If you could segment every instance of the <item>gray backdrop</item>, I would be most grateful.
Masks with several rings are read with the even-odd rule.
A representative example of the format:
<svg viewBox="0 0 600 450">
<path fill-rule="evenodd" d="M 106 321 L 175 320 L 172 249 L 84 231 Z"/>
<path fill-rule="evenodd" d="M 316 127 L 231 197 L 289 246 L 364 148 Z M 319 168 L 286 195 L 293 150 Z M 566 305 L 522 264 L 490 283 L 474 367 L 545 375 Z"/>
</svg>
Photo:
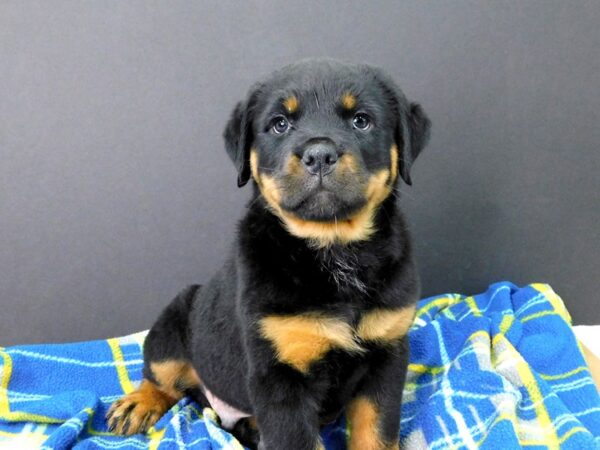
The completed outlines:
<svg viewBox="0 0 600 450">
<path fill-rule="evenodd" d="M 425 295 L 451 291 L 475 293 L 500 280 L 550 282 L 566 301 L 576 322 L 600 323 L 598 284 L 600 256 L 600 116 L 600 3 L 596 1 L 462 2 L 339 1 L 253 2 L 56 1 L 35 3 L 16 0 L 0 2 L 0 345 L 109 337 L 147 328 L 165 304 L 186 284 L 206 281 L 222 261 L 250 190 L 237 188 L 235 172 L 223 149 L 221 133 L 231 108 L 255 79 L 283 64 L 304 57 L 321 55 L 382 65 L 394 75 L 410 99 L 420 101 L 433 121 L 433 139 L 414 167 L 412 188 L 405 187 L 403 201 L 415 237 Z"/>
</svg>

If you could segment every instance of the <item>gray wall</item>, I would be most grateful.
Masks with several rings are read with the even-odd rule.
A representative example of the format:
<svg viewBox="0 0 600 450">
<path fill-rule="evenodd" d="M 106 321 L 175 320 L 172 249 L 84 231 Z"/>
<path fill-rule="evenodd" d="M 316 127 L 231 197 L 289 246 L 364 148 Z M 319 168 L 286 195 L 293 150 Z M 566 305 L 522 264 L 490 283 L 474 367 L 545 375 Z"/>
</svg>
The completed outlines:
<svg viewBox="0 0 600 450">
<path fill-rule="evenodd" d="M 600 117 L 600 3 L 595 1 L 463 2 L 321 2 L 241 2 L 57 1 L 34 3 L 17 0 L 0 2 L 0 344 L 90 339 L 123 334 L 149 327 L 163 305 L 185 284 L 206 281 L 222 260 L 250 190 L 237 190 L 234 170 L 222 149 L 221 132 L 231 108 L 257 77 L 298 58 L 322 55 L 380 65 L 392 72 L 410 98 L 421 102 L 433 121 L 433 139 L 413 170 L 413 188 L 404 188 L 403 202 L 414 232 L 425 294 L 455 291 L 474 293 L 499 280 L 550 282 L 564 298 L 577 322 L 600 323 L 598 281 L 600 258 Z"/>
</svg>

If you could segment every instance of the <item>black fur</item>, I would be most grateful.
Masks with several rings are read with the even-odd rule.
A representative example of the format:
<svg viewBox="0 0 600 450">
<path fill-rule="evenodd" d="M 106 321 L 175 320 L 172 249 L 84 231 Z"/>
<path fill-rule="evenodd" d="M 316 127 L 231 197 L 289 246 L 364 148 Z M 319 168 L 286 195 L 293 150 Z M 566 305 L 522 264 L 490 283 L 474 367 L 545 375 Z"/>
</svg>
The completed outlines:
<svg viewBox="0 0 600 450">
<path fill-rule="evenodd" d="M 259 424 L 261 449 L 316 449 L 319 425 L 339 417 L 351 399 L 362 394 L 377 403 L 381 415 L 379 432 L 386 442 L 397 441 L 401 398 L 408 357 L 408 345 L 405 337 L 387 345 L 364 342 L 366 352 L 358 354 L 334 349 L 312 364 L 307 374 L 277 360 L 271 343 L 260 334 L 256 326 L 264 315 L 296 315 L 309 312 L 336 317 L 355 327 L 365 313 L 375 308 L 397 309 L 413 305 L 419 295 L 419 284 L 405 222 L 397 206 L 395 190 L 375 209 L 374 232 L 368 239 L 321 247 L 291 234 L 267 204 L 255 182 L 254 193 L 225 264 L 206 285 L 187 288 L 165 310 L 148 335 L 145 345 L 146 378 L 153 381 L 150 362 L 177 359 L 189 360 L 208 389 L 228 403 L 255 416 Z M 399 155 L 398 170 L 401 177 L 410 185 L 409 169 L 427 141 L 430 124 L 419 105 L 407 101 L 401 91 L 379 68 L 319 60 L 290 65 L 252 88 L 246 101 L 238 103 L 224 133 L 226 148 L 238 171 L 238 183 L 241 187 L 251 179 L 250 149 L 259 148 L 260 170 L 269 175 L 284 170 L 284 158 L 315 137 L 325 137 L 345 151 L 353 151 L 365 175 L 390 166 L 390 146 L 397 143 Z M 362 206 L 354 179 L 346 177 L 331 188 L 346 192 L 333 199 L 330 214 L 337 220 Z M 355 93 L 360 105 L 373 116 L 374 126 L 366 133 L 351 128 L 352 113 L 335 106 L 344 91 Z M 273 112 L 290 92 L 299 100 L 298 112 L 285 113 L 294 124 L 287 136 L 276 136 L 270 128 Z M 286 185 L 290 212 L 296 208 L 299 217 L 313 212 L 302 209 L 311 188 L 312 179 L 305 182 L 291 181 Z M 256 445 L 258 432 L 243 421 L 232 430 L 249 445 Z M 181 387 L 207 404 L 200 392 Z M 294 198 L 304 194 L 304 201 Z"/>
</svg>

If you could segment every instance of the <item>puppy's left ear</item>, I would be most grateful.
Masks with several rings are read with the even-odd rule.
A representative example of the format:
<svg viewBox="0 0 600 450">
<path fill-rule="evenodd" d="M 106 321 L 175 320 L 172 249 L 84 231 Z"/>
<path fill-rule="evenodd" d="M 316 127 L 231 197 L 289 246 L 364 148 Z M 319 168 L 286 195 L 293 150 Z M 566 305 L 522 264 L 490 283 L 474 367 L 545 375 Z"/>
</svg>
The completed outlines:
<svg viewBox="0 0 600 450">
<path fill-rule="evenodd" d="M 244 186 L 249 180 L 251 172 L 250 165 L 250 151 L 254 138 L 254 134 L 252 126 L 253 108 L 255 101 L 256 95 L 255 91 L 249 95 L 248 100 L 238 103 L 232 113 L 224 131 L 223 136 L 227 153 L 234 164 L 238 172 L 238 187 Z"/>
<path fill-rule="evenodd" d="M 399 169 L 401 177 L 408 185 L 412 184 L 410 176 L 410 169 L 412 165 L 429 140 L 431 123 L 422 108 L 418 103 L 408 103 L 402 96 L 397 99 L 398 104 L 399 123 L 396 132 L 396 142 L 400 149 L 399 162 Z"/>
<path fill-rule="evenodd" d="M 379 83 L 385 94 L 388 98 L 388 103 L 395 116 L 395 124 L 394 137 L 399 153 L 399 160 L 398 164 L 400 176 L 408 185 L 412 185 L 410 174 L 410 168 L 429 140 L 431 123 L 419 104 L 410 102 L 406 98 L 402 91 L 390 77 L 380 69 L 370 67 L 374 72 L 374 77 Z"/>
</svg>

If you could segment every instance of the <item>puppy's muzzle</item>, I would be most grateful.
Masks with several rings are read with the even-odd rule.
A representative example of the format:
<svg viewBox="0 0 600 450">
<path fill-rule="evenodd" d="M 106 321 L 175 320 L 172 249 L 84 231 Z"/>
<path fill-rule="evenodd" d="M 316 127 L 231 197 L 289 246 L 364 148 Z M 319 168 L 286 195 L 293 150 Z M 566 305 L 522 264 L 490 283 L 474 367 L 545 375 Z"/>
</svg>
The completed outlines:
<svg viewBox="0 0 600 450">
<path fill-rule="evenodd" d="M 304 167 L 309 174 L 323 177 L 333 172 L 339 156 L 336 148 L 334 144 L 328 140 L 320 140 L 307 145 L 301 155 L 301 161 Z"/>
</svg>

